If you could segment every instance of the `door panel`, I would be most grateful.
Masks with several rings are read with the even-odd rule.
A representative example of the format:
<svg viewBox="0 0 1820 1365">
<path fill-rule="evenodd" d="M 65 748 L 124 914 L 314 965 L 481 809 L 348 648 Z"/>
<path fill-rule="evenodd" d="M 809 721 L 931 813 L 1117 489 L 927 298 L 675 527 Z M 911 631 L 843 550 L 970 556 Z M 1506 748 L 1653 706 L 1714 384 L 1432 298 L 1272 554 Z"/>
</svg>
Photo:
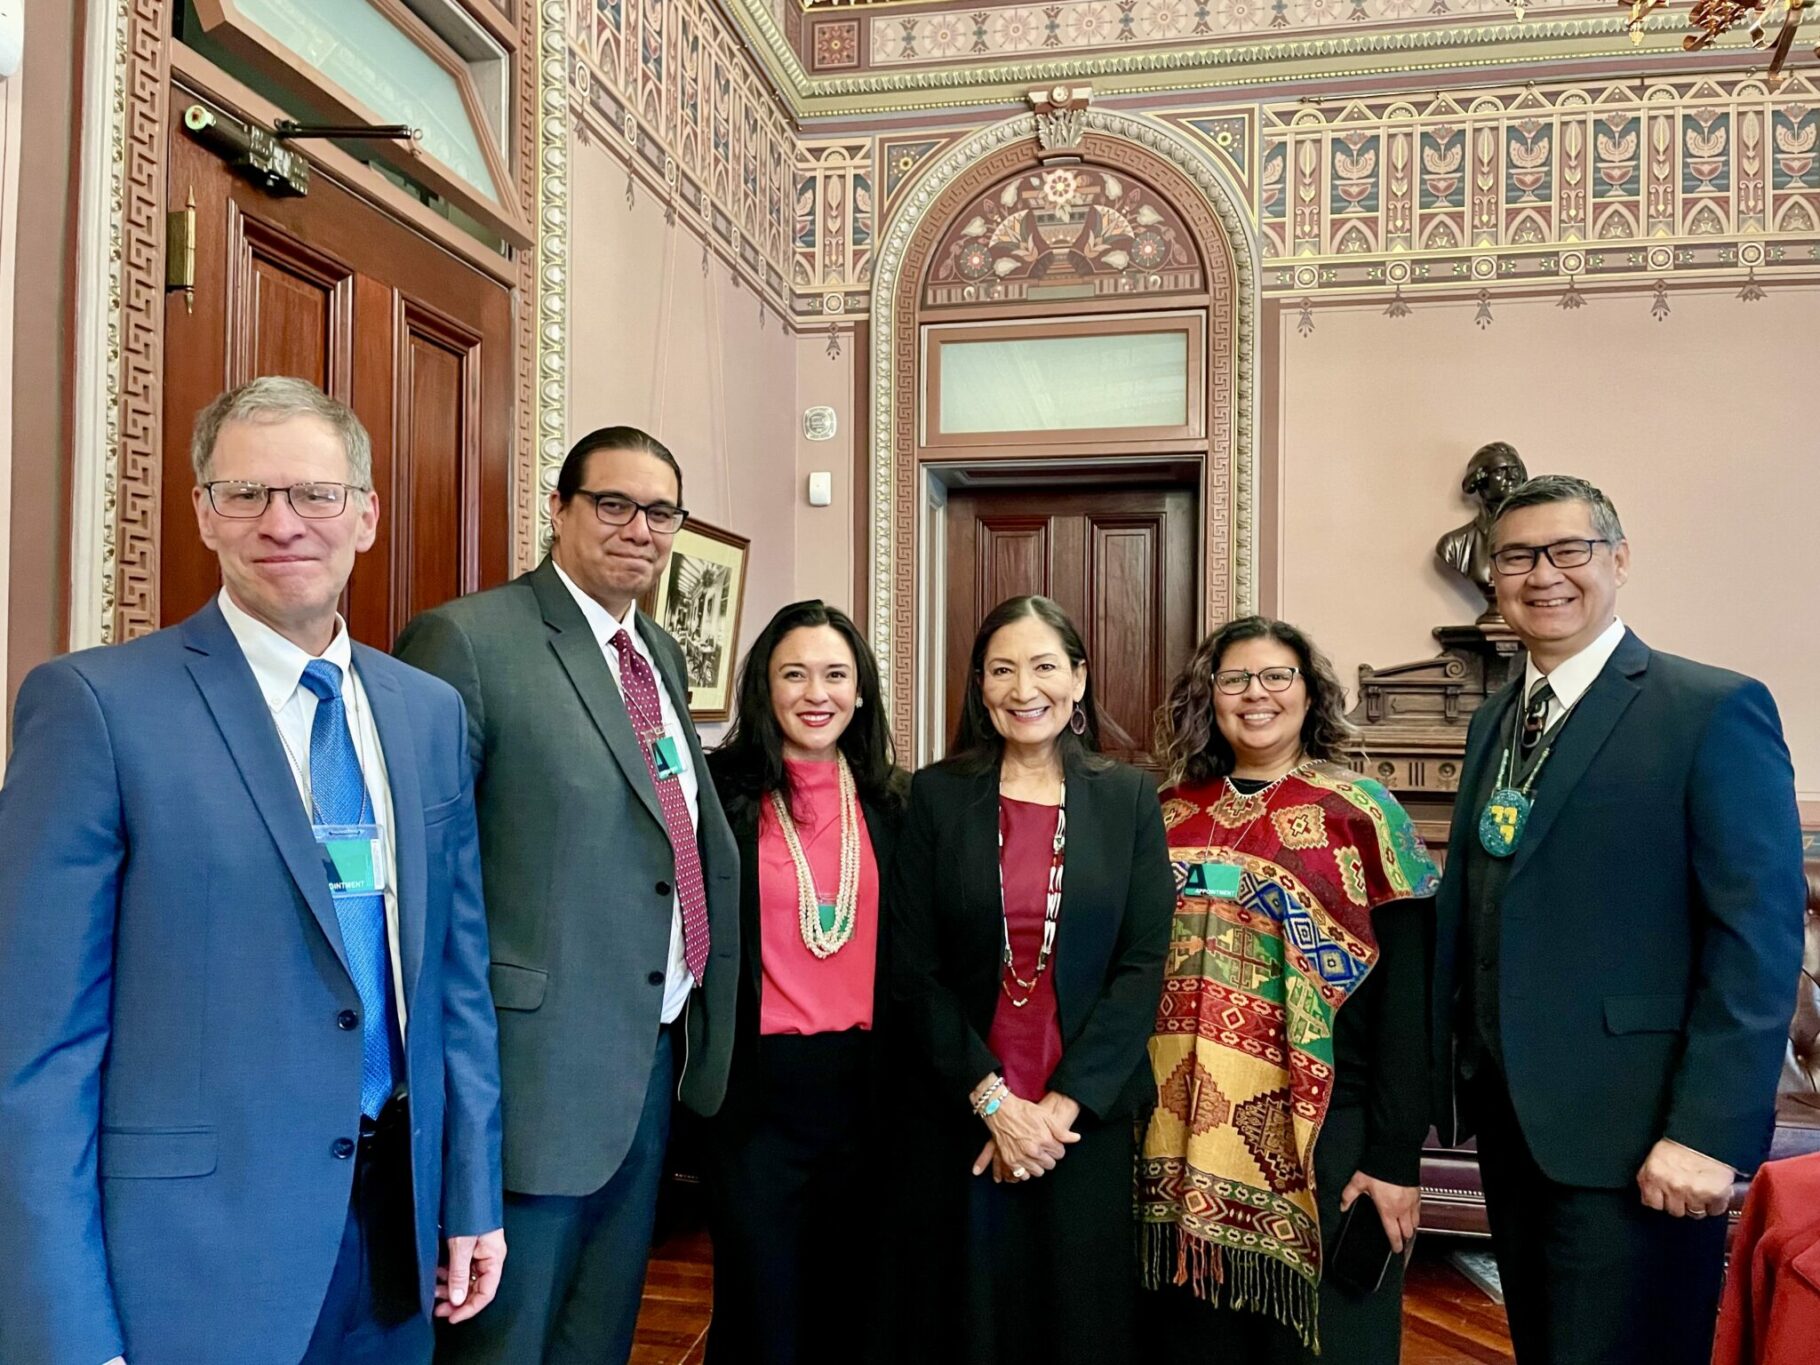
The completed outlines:
<svg viewBox="0 0 1820 1365">
<path fill-rule="evenodd" d="M 1120 488 L 1061 492 L 954 492 L 947 505 L 948 579 L 946 725 L 950 733 L 960 711 L 973 637 L 981 620 L 1005 597 L 1038 592 L 1053 598 L 1074 621 L 1087 646 L 1102 727 L 1102 748 L 1117 759 L 1156 771 L 1151 749 L 1155 713 L 1195 644 L 1195 494 L 1187 488 Z"/>
<path fill-rule="evenodd" d="M 190 138 L 173 119 L 169 180 L 170 203 L 196 202 L 196 288 L 193 303 L 172 292 L 166 310 L 163 490 L 160 533 L 160 616 L 164 625 L 179 621 L 201 606 L 220 585 L 214 557 L 199 544 L 191 504 L 190 434 L 196 413 L 224 388 L 267 373 L 304 377 L 351 406 L 371 435 L 381 529 L 375 547 L 357 560 L 343 607 L 354 637 L 385 649 L 413 614 L 455 596 L 503 581 L 509 570 L 512 409 L 512 301 L 508 290 L 320 173 L 304 198 L 269 198 Z"/>
</svg>

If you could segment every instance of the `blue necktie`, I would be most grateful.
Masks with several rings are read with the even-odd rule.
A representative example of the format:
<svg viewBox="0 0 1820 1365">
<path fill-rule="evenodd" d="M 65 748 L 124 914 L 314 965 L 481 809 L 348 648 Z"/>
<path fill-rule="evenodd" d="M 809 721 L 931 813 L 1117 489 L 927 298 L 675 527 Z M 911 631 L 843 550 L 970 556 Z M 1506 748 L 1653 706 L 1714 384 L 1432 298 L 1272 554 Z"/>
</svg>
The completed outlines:
<svg viewBox="0 0 1820 1365">
<path fill-rule="evenodd" d="M 383 894 L 335 896 L 334 903 L 350 970 L 363 1007 L 362 1114 L 376 1119 L 394 1089 L 391 1040 L 392 998 Z M 318 698 L 310 741 L 310 775 L 315 821 L 324 824 L 375 824 L 341 691 L 341 669 L 330 661 L 315 659 L 307 664 L 300 682 Z"/>
</svg>

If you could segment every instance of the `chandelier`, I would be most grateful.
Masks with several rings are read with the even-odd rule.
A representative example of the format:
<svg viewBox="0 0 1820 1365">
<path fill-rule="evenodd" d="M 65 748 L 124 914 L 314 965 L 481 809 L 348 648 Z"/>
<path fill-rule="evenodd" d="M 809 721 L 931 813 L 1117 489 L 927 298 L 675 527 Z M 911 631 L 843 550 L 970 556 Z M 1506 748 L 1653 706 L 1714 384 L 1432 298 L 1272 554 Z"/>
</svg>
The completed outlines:
<svg viewBox="0 0 1820 1365">
<path fill-rule="evenodd" d="M 1695 0 L 1690 13 L 1690 32 L 1683 38 L 1683 48 L 1690 53 L 1710 46 L 1719 36 L 1746 24 L 1752 45 L 1771 52 L 1767 78 L 1772 89 L 1787 78 L 1783 69 L 1792 48 L 1804 11 L 1813 0 Z M 1645 17 L 1664 6 L 1667 0 L 1616 0 L 1629 14 L 1629 33 L 1634 44 L 1642 41 Z"/>
</svg>

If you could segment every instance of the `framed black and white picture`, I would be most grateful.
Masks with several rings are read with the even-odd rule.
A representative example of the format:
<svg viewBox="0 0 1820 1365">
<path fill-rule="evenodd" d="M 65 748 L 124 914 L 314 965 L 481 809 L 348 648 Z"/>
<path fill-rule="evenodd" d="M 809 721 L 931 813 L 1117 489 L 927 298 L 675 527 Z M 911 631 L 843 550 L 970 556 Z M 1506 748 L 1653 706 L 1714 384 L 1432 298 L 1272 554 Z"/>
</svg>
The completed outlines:
<svg viewBox="0 0 1820 1365">
<path fill-rule="evenodd" d="M 687 667 L 690 715 L 695 721 L 726 721 L 730 716 L 749 539 L 691 518 L 675 536 L 670 559 L 645 609 L 682 647 Z"/>
</svg>

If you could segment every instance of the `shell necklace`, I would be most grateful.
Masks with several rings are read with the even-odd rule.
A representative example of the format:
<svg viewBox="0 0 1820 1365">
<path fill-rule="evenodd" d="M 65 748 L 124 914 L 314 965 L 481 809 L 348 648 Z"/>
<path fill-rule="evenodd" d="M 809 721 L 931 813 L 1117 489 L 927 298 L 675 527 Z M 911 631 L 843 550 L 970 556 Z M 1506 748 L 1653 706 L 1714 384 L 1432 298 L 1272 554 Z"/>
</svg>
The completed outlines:
<svg viewBox="0 0 1820 1365">
<path fill-rule="evenodd" d="M 856 926 L 860 864 L 859 811 L 856 789 L 846 758 L 837 751 L 840 834 L 840 863 L 839 880 L 831 922 L 824 925 L 821 904 L 809 865 L 782 791 L 770 792 L 772 807 L 795 868 L 798 893 L 799 927 L 804 946 L 819 959 L 831 957 L 849 942 Z"/>
</svg>

